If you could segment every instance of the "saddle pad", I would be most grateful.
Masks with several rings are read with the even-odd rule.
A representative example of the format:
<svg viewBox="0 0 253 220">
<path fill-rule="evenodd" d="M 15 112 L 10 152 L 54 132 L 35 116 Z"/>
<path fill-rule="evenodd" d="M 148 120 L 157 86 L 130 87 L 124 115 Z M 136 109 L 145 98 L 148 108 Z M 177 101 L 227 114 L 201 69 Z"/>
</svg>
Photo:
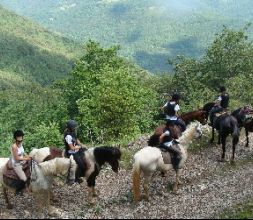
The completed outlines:
<svg viewBox="0 0 253 220">
<path fill-rule="evenodd" d="M 171 157 L 170 153 L 167 151 L 162 151 L 164 150 L 161 151 L 164 163 L 165 164 L 172 164 Z"/>
<path fill-rule="evenodd" d="M 15 171 L 14 170 L 12 166 L 12 163 L 10 159 L 5 166 L 3 172 L 3 176 L 4 176 L 11 179 L 18 180 L 19 180 L 19 178 Z M 30 178 L 31 175 L 30 170 L 30 162 L 23 164 L 23 169 L 27 178 Z M 11 163 L 11 168 L 10 166 Z"/>
<path fill-rule="evenodd" d="M 221 113 L 216 113 L 215 116 L 218 117 L 222 116 L 223 115 L 227 114 L 227 112 L 219 112 Z"/>
</svg>

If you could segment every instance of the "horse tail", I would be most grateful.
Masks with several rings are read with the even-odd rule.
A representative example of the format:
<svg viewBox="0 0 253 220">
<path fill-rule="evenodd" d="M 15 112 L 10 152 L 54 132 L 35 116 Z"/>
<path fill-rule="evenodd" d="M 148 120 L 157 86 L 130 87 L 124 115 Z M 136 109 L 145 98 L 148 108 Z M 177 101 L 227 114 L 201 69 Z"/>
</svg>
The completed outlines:
<svg viewBox="0 0 253 220">
<path fill-rule="evenodd" d="M 141 197 L 140 186 L 141 179 L 140 178 L 141 171 L 139 162 L 137 162 L 135 161 L 133 168 L 133 190 L 134 198 L 135 202 L 136 202 L 140 201 Z"/>
<path fill-rule="evenodd" d="M 232 127 L 233 125 L 233 131 L 232 135 L 233 139 L 233 143 L 234 145 L 238 144 L 239 140 L 240 132 L 238 124 L 235 118 L 234 117 L 233 123 Z"/>
</svg>

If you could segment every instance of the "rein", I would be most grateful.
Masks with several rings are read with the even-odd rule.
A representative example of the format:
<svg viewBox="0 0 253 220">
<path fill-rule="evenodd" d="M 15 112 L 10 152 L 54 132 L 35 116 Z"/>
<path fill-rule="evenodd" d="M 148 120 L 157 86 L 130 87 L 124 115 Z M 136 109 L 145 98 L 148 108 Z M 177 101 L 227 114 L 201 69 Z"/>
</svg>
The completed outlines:
<svg viewBox="0 0 253 220">
<path fill-rule="evenodd" d="M 39 165 L 36 161 L 32 159 L 31 162 L 30 168 L 31 176 L 31 182 L 35 182 L 38 178 L 38 176 L 35 168 L 36 164 L 38 167 Z M 34 174 L 36 175 L 32 175 L 33 171 L 34 169 Z"/>
</svg>

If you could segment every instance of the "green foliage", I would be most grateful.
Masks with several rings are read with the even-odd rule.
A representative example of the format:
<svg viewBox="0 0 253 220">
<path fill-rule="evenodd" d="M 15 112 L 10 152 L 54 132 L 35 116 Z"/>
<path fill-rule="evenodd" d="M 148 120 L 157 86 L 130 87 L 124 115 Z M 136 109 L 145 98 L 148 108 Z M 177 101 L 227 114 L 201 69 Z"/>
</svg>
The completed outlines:
<svg viewBox="0 0 253 220">
<path fill-rule="evenodd" d="M 66 120 L 68 119 L 65 102 L 59 91 L 51 89 L 40 88 L 37 84 L 26 88 L 25 90 L 6 90 L 0 92 L 0 116 L 1 131 L 0 136 L 1 140 L 0 144 L 1 154 L 7 151 L 1 149 L 6 149 L 12 144 L 12 134 L 14 130 L 19 129 L 24 130 L 28 140 L 26 144 L 26 150 L 29 151 L 32 147 L 44 145 L 59 145 L 62 138 L 60 139 L 59 133 L 62 133 Z M 48 137 L 44 138 L 46 134 Z"/>
<path fill-rule="evenodd" d="M 220 216 L 220 219 L 252 219 L 253 217 L 253 202 L 249 202 L 249 203 L 237 205 L 232 211 L 228 211 Z"/>
<path fill-rule="evenodd" d="M 63 78 L 71 71 L 74 61 L 74 57 L 76 57 L 79 51 L 77 45 L 71 41 L 49 32 L 28 20 L 7 11 L 0 6 L 0 25 L 1 29 L 0 42 L 0 53 L 1 57 L 0 62 L 0 78 L 2 78 L 2 72 L 4 72 L 5 77 L 3 81 L 0 81 L 0 88 L 4 89 L 8 89 L 16 86 L 21 87 L 16 83 L 22 81 L 20 80 L 31 82 L 37 82 L 43 85 L 50 85 L 56 80 Z M 7 82 L 5 73 L 8 75 Z M 20 82 L 25 85 L 26 83 Z"/>
<path fill-rule="evenodd" d="M 85 55 L 78 61 L 70 79 L 66 86 L 66 92 L 70 101 L 69 110 L 73 117 L 77 117 L 82 126 L 82 130 L 91 134 L 90 138 L 94 141 L 101 142 L 124 139 L 126 137 L 133 137 L 149 129 L 155 109 L 156 103 L 156 93 L 137 77 L 138 73 L 142 71 L 127 63 L 117 55 L 118 47 L 112 47 L 108 49 L 102 49 L 98 43 L 90 41 L 86 46 Z"/>
<path fill-rule="evenodd" d="M 221 85 L 226 85 L 231 96 L 231 110 L 245 104 L 252 104 L 252 81 L 253 59 L 251 59 L 253 55 L 253 45 L 251 41 L 249 41 L 245 32 L 248 27 L 247 27 L 242 30 L 237 31 L 226 28 L 223 29 L 222 33 L 218 34 L 212 45 L 208 48 L 207 53 L 202 59 L 198 60 L 183 57 L 179 57 L 171 62 L 174 67 L 175 74 L 173 78 L 174 85 L 183 96 L 183 108 L 188 110 L 203 106 L 204 104 L 213 100 L 219 94 L 218 90 Z"/>
<path fill-rule="evenodd" d="M 48 124 L 47 124 L 44 122 L 42 122 L 42 123 L 34 128 L 30 131 L 26 133 L 25 141 L 25 145 L 28 146 L 28 152 L 33 148 L 52 147 L 58 147 L 63 145 L 63 136 L 60 132 L 60 130 L 59 125 L 55 122 L 51 122 Z"/>
</svg>

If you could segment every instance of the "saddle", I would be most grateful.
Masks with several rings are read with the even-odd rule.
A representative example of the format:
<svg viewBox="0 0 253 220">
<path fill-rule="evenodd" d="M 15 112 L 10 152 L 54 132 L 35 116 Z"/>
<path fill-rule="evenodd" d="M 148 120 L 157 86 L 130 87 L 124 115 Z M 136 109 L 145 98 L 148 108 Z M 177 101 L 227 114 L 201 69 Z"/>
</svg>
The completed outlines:
<svg viewBox="0 0 253 220">
<path fill-rule="evenodd" d="M 160 148 L 164 163 L 165 164 L 172 164 L 173 168 L 176 169 L 180 169 L 179 165 L 180 161 L 180 159 L 177 159 L 179 158 L 175 156 L 175 154 L 164 149 Z M 179 151 L 180 149 L 177 144 L 173 144 L 175 145 L 172 147 L 178 148 Z"/>
<path fill-rule="evenodd" d="M 5 166 L 3 172 L 3 176 L 7 178 L 9 178 L 15 180 L 20 180 L 14 169 L 12 165 L 12 163 L 11 159 L 10 159 Z M 27 178 L 28 179 L 30 178 L 31 174 L 30 170 L 31 162 L 32 161 L 30 161 L 26 162 L 23 166 L 23 171 L 24 171 Z"/>
<path fill-rule="evenodd" d="M 215 117 L 219 118 L 217 117 L 223 116 L 229 113 L 227 111 L 223 111 L 223 112 L 216 113 L 215 116 Z"/>
</svg>

